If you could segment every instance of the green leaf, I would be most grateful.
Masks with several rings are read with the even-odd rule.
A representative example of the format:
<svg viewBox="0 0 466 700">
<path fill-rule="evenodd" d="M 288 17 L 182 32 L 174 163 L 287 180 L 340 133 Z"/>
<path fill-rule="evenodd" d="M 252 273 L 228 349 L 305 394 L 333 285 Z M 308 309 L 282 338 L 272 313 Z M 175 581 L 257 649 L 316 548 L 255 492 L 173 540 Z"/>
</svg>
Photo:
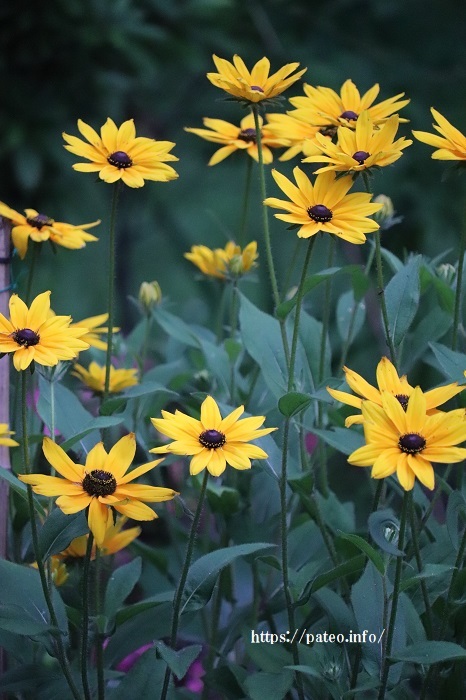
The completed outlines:
<svg viewBox="0 0 466 700">
<path fill-rule="evenodd" d="M 222 485 L 217 482 L 212 480 L 207 487 L 207 497 L 210 507 L 213 512 L 222 514 L 225 516 L 230 516 L 237 512 L 239 505 L 240 496 L 238 490 L 233 488 Z"/>
<path fill-rule="evenodd" d="M 53 509 L 45 521 L 39 533 L 39 545 L 42 557 L 44 560 L 53 555 L 61 552 L 68 547 L 73 539 L 88 533 L 89 529 L 84 511 L 75 514 L 65 515 L 58 507 Z"/>
<path fill-rule="evenodd" d="M 59 445 L 65 451 L 69 450 L 72 446 L 84 438 L 85 436 L 94 431 L 103 429 L 121 424 L 124 420 L 124 416 L 100 416 L 92 418 L 92 424 L 85 428 L 75 435 L 72 436 L 64 442 Z"/>
<path fill-rule="evenodd" d="M 458 381 L 461 384 L 466 382 L 464 372 L 466 369 L 466 358 L 464 354 L 454 351 L 447 347 L 439 343 L 428 343 L 433 352 L 437 361 L 438 365 L 443 372 L 445 377 L 452 382 Z"/>
<path fill-rule="evenodd" d="M 0 466 L 0 479 L 1 479 L 8 483 L 9 487 L 23 499 L 28 502 L 27 486 L 22 482 L 10 471 Z M 35 496 L 33 496 L 34 508 L 41 516 L 46 517 L 46 512 Z"/>
<path fill-rule="evenodd" d="M 395 347 L 399 346 L 409 329 L 414 318 L 419 304 L 420 294 L 420 264 L 422 259 L 422 255 L 417 255 L 410 260 L 400 271 L 395 274 L 388 284 L 385 290 L 385 296 L 390 332 Z"/>
<path fill-rule="evenodd" d="M 294 677 L 293 673 L 282 668 L 280 673 L 266 673 L 262 672 L 249 675 L 245 680 L 244 684 L 248 693 L 248 697 L 252 700 L 264 700 L 265 697 L 268 700 L 282 700 L 286 695 L 293 685 Z"/>
<path fill-rule="evenodd" d="M 157 641 L 154 646 L 157 650 L 161 657 L 166 663 L 177 679 L 180 680 L 185 676 L 189 668 L 202 651 L 202 645 L 198 644 L 185 647 L 178 651 L 173 650 L 161 641 Z"/>
<path fill-rule="evenodd" d="M 154 649 L 149 649 L 140 658 L 129 672 L 125 674 L 118 687 L 108 694 L 109 700 L 128 700 L 131 698 L 137 698 L 137 700 L 153 700 L 161 695 L 166 666 L 165 662 L 157 659 Z"/>
<path fill-rule="evenodd" d="M 32 636 L 38 635 L 47 632 L 52 631 L 53 628 L 47 624 L 42 614 L 38 611 L 33 612 L 24 608 L 21 604 L 6 604 L 0 603 L 0 628 L 19 635 Z"/>
<path fill-rule="evenodd" d="M 413 576 L 403 580 L 400 586 L 400 590 L 405 590 L 408 588 L 418 584 L 420 580 L 431 579 L 437 577 L 441 577 L 451 573 L 454 567 L 448 565 L 427 563 L 422 571 Z"/>
<path fill-rule="evenodd" d="M 358 448 L 364 445 L 364 439 L 362 435 L 354 430 L 338 427 L 331 430 L 324 430 L 313 428 L 311 432 L 321 438 L 328 444 L 344 454 L 349 455 Z"/>
<path fill-rule="evenodd" d="M 306 409 L 311 404 L 311 398 L 306 394 L 298 392 L 290 392 L 279 398 L 278 405 L 281 414 L 287 417 L 290 417 Z"/>
<path fill-rule="evenodd" d="M 440 641 L 428 641 L 410 646 L 400 650 L 390 656 L 390 661 L 398 661 L 423 664 L 424 665 L 429 665 L 441 662 L 466 659 L 466 649 L 452 642 Z"/>
<path fill-rule="evenodd" d="M 33 691 L 37 692 L 40 687 L 49 683 L 62 677 L 59 672 L 39 664 L 25 664 L 18 667 L 10 669 L 3 673 L 0 679 L 0 692 L 19 693 L 26 691 Z"/>
<path fill-rule="evenodd" d="M 397 548 L 393 541 L 393 539 L 398 537 L 399 527 L 399 522 L 390 509 L 386 509 L 374 512 L 369 516 L 368 523 L 369 533 L 376 544 L 384 551 L 393 556 L 404 556 L 403 552 Z"/>
<path fill-rule="evenodd" d="M 190 566 L 182 600 L 182 612 L 198 610 L 205 606 L 210 599 L 216 580 L 221 570 L 229 565 L 239 557 L 250 555 L 269 548 L 274 548 L 275 544 L 263 543 L 247 543 L 216 550 L 201 557 Z"/>
<path fill-rule="evenodd" d="M 365 555 L 358 555 L 324 573 L 317 576 L 310 584 L 309 588 L 306 592 L 307 598 L 300 601 L 300 604 L 304 604 L 312 594 L 328 584 L 347 576 L 360 571 L 364 568 L 366 560 Z"/>
<path fill-rule="evenodd" d="M 365 554 L 372 562 L 382 576 L 385 574 L 385 565 L 382 556 L 365 540 L 357 535 L 339 532 L 338 536 L 352 543 Z"/>
<path fill-rule="evenodd" d="M 106 588 L 104 604 L 104 615 L 111 620 L 115 615 L 133 589 L 140 577 L 142 569 L 142 561 L 140 557 L 136 557 L 135 559 L 113 571 Z"/>
<path fill-rule="evenodd" d="M 455 551 L 458 551 L 459 547 L 458 522 L 459 517 L 462 516 L 463 520 L 466 518 L 466 501 L 462 493 L 454 491 L 448 496 L 448 501 L 446 515 L 446 520 L 447 530 Z"/>
</svg>

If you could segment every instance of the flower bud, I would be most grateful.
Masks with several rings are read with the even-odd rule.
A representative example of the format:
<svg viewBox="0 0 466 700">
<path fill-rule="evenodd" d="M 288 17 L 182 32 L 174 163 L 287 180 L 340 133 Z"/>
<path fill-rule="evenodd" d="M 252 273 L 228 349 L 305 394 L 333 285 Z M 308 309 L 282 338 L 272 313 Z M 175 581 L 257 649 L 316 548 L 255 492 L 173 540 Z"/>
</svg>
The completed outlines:
<svg viewBox="0 0 466 700">
<path fill-rule="evenodd" d="M 149 314 L 153 307 L 160 304 L 162 299 L 162 292 L 159 283 L 155 280 L 151 282 L 143 282 L 140 287 L 139 292 L 139 301 L 146 312 Z"/>
<path fill-rule="evenodd" d="M 394 213 L 394 207 L 391 198 L 385 195 L 381 194 L 374 197 L 373 202 L 376 203 L 380 203 L 383 205 L 381 209 L 377 211 L 374 215 L 375 220 L 382 225 L 384 223 L 389 220 L 393 219 Z"/>
<path fill-rule="evenodd" d="M 449 285 L 451 285 L 454 280 L 456 276 L 456 267 L 449 263 L 445 263 L 440 265 L 436 268 L 436 272 L 438 277 Z"/>
</svg>

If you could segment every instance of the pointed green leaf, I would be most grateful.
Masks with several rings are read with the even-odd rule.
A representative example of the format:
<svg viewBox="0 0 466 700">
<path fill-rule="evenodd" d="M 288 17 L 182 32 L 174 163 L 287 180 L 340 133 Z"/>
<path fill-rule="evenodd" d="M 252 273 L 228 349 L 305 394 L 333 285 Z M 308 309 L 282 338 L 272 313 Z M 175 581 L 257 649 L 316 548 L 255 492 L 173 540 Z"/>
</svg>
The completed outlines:
<svg viewBox="0 0 466 700">
<path fill-rule="evenodd" d="M 281 413 L 286 417 L 290 417 L 306 409 L 311 404 L 311 398 L 306 394 L 298 392 L 289 392 L 280 398 L 278 402 L 278 406 Z"/>
<path fill-rule="evenodd" d="M 395 274 L 386 287 L 385 292 L 385 296 L 390 332 L 395 347 L 399 346 L 409 329 L 414 318 L 419 304 L 420 294 L 420 264 L 422 259 L 422 255 L 417 255 L 410 260 L 400 271 Z"/>
</svg>

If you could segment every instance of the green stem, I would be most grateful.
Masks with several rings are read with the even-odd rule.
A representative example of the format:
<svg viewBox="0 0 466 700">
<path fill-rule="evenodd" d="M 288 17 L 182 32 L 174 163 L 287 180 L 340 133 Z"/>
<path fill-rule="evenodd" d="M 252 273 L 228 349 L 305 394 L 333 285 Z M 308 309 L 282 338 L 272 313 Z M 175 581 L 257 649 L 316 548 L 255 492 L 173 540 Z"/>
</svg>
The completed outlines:
<svg viewBox="0 0 466 700">
<path fill-rule="evenodd" d="M 103 658 L 103 645 L 104 637 L 98 628 L 97 632 L 96 651 L 96 661 L 98 690 L 98 700 L 105 700 L 105 684 Z M 100 615 L 101 613 L 101 576 L 102 572 L 101 559 L 101 554 L 100 549 L 96 546 L 95 569 L 95 582 L 96 618 L 99 624 Z"/>
<path fill-rule="evenodd" d="M 246 170 L 245 187 L 244 192 L 242 213 L 238 239 L 238 243 L 242 248 L 244 244 L 248 218 L 251 187 L 251 180 L 253 159 L 247 155 L 246 160 Z"/>
<path fill-rule="evenodd" d="M 325 358 L 325 354 L 327 342 L 327 337 L 330 315 L 330 306 L 332 286 L 332 278 L 330 277 L 325 281 L 324 302 L 322 321 L 322 331 L 320 347 L 319 370 L 319 384 L 322 382 L 324 373 Z M 327 263 L 327 268 L 331 268 L 333 264 L 335 247 L 335 237 L 331 234 L 330 239 Z"/>
<path fill-rule="evenodd" d="M 288 384 L 287 391 L 289 392 L 293 390 L 294 380 L 294 374 L 298 341 L 299 333 L 299 323 L 303 298 L 304 296 L 304 283 L 316 238 L 314 235 L 309 242 L 303 267 L 300 281 L 296 296 L 295 316 L 294 323 L 291 349 L 289 365 Z"/>
<path fill-rule="evenodd" d="M 409 492 L 409 510 L 411 533 L 414 552 L 417 566 L 419 573 L 421 573 L 423 568 L 423 564 L 421 556 L 417 531 L 416 513 L 412 496 L 412 492 Z M 422 577 L 420 580 L 421 590 L 425 606 L 426 620 L 426 630 L 428 639 L 433 639 L 433 623 L 432 614 L 426 582 Z"/>
<path fill-rule="evenodd" d="M 391 652 L 396 622 L 396 617 L 400 590 L 403 562 L 404 555 L 397 557 L 396 565 L 394 586 L 392 596 L 391 608 L 387 634 L 387 640 L 383 656 L 381 676 L 381 684 L 378 696 L 378 700 L 383 700 L 385 696 L 388 679 L 390 664 L 389 657 Z M 407 515 L 409 496 L 409 492 L 404 493 L 400 523 L 400 527 L 398 543 L 398 547 L 402 552 L 404 549 L 404 543 L 406 527 Z"/>
<path fill-rule="evenodd" d="M 109 393 L 110 379 L 110 373 L 113 345 L 114 306 L 115 275 L 116 265 L 116 214 L 121 182 L 119 179 L 114 185 L 111 212 L 109 235 L 109 262 L 108 285 L 108 326 L 107 341 L 106 364 L 105 385 L 102 400 L 103 404 L 108 397 Z"/>
<path fill-rule="evenodd" d="M 205 470 L 198 502 L 193 521 L 190 531 L 183 566 L 179 583 L 174 596 L 170 643 L 171 648 L 175 649 L 177 638 L 182 599 L 194 548 L 196 536 L 203 507 L 208 479 L 208 472 L 206 468 Z M 165 674 L 163 687 L 160 700 L 165 700 L 167 695 L 171 676 L 171 671 L 168 665 Z"/>
<path fill-rule="evenodd" d="M 384 479 L 380 479 L 377 484 L 372 505 L 372 509 L 371 512 L 375 512 L 378 509 L 380 500 L 381 499 L 385 484 Z"/>
<path fill-rule="evenodd" d="M 238 307 L 237 278 L 234 278 L 231 285 L 230 312 L 230 337 L 233 342 L 235 338 L 238 320 Z M 235 387 L 235 359 L 232 359 L 230 369 L 230 398 L 232 403 L 234 403 Z"/>
<path fill-rule="evenodd" d="M 457 345 L 458 327 L 460 323 L 461 307 L 461 298 L 462 288 L 463 270 L 466 245 L 466 224 L 463 223 L 458 257 L 458 265 L 455 298 L 454 313 L 452 339 L 451 346 L 452 350 L 456 350 Z"/>
<path fill-rule="evenodd" d="M 297 262 L 298 256 L 301 253 L 302 241 L 301 239 L 297 237 L 296 242 L 295 248 L 293 252 L 292 257 L 287 269 L 283 286 L 284 290 L 283 295 L 284 300 L 290 287 L 291 279 Z"/>
<path fill-rule="evenodd" d="M 90 607 L 89 603 L 90 575 L 90 564 L 94 539 L 92 532 L 89 532 L 85 557 L 84 560 L 82 585 L 83 591 L 82 622 L 81 657 L 81 670 L 82 682 L 85 700 L 91 700 L 91 695 L 88 678 L 88 660 L 89 652 L 88 648 L 89 632 L 89 615 Z"/>
</svg>

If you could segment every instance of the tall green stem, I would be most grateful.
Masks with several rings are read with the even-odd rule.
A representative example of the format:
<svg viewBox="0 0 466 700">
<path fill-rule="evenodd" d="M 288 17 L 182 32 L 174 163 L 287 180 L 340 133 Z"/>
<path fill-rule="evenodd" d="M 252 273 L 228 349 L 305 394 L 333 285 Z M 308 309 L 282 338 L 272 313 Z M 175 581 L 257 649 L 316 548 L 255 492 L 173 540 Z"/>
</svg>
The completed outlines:
<svg viewBox="0 0 466 700">
<path fill-rule="evenodd" d="M 461 298 L 462 288 L 463 270 L 466 245 L 466 223 L 463 223 L 458 257 L 458 266 L 456 284 L 454 312 L 452 339 L 451 346 L 452 350 L 456 350 L 458 333 L 458 326 L 460 325 L 461 307 Z"/>
<path fill-rule="evenodd" d="M 110 373 L 113 345 L 114 306 L 115 275 L 116 265 L 116 214 L 121 182 L 119 179 L 114 185 L 111 212 L 109 235 L 109 257 L 108 288 L 108 324 L 107 343 L 105 384 L 102 402 L 105 402 L 108 397 L 110 382 Z"/>
<path fill-rule="evenodd" d="M 303 267 L 300 282 L 296 295 L 295 316 L 289 365 L 288 382 L 287 392 L 293 391 L 295 366 L 299 332 L 299 325 L 303 296 L 304 298 L 304 283 L 306 278 L 307 272 L 316 238 L 316 236 L 312 236 L 309 242 Z"/>
<path fill-rule="evenodd" d="M 233 342 L 235 338 L 238 320 L 238 301 L 237 282 L 237 278 L 234 278 L 231 284 L 230 311 L 230 337 Z M 236 360 L 234 356 L 231 360 L 230 373 L 230 399 L 232 403 L 234 403 L 235 387 L 235 366 Z"/>
<path fill-rule="evenodd" d="M 105 684 L 103 658 L 103 646 L 104 636 L 98 627 L 97 631 L 96 652 L 97 681 L 98 683 L 98 700 L 105 700 Z M 101 560 L 101 553 L 99 547 L 96 547 L 95 568 L 95 609 L 96 619 L 99 621 L 101 613 L 101 575 L 102 571 Z"/>
<path fill-rule="evenodd" d="M 412 494 L 412 492 L 409 492 L 409 510 L 411 533 L 412 540 L 415 557 L 419 573 L 421 573 L 423 568 L 422 558 L 421 556 L 417 531 L 417 527 L 416 516 Z M 426 582 L 422 577 L 420 581 L 421 590 L 424 602 L 426 618 L 426 630 L 428 639 L 433 639 L 433 625 L 432 614 Z"/>
<path fill-rule="evenodd" d="M 325 281 L 324 302 L 322 321 L 322 331 L 320 347 L 319 370 L 319 384 L 322 382 L 324 373 L 325 357 L 328 329 L 330 317 L 330 307 L 332 284 L 332 278 L 330 277 Z M 331 268 L 333 264 L 335 247 L 335 238 L 332 234 L 330 238 L 327 263 L 327 268 Z"/>
<path fill-rule="evenodd" d="M 174 596 L 173 607 L 170 642 L 170 646 L 174 649 L 176 645 L 182 599 L 194 548 L 196 536 L 203 507 L 208 479 L 208 472 L 206 468 L 205 470 L 198 502 L 193 521 L 190 531 L 183 566 L 179 583 Z M 163 687 L 160 700 L 165 700 L 167 695 L 171 676 L 171 671 L 168 665 L 165 674 Z"/>
<path fill-rule="evenodd" d="M 82 682 L 85 700 L 91 700 L 91 694 L 89 686 L 88 673 L 88 663 L 89 651 L 88 647 L 89 633 L 89 617 L 90 607 L 89 603 L 90 577 L 90 564 L 94 539 L 92 531 L 88 536 L 86 552 L 84 560 L 82 584 L 83 595 L 82 618 L 81 658 L 81 670 Z"/>
</svg>

